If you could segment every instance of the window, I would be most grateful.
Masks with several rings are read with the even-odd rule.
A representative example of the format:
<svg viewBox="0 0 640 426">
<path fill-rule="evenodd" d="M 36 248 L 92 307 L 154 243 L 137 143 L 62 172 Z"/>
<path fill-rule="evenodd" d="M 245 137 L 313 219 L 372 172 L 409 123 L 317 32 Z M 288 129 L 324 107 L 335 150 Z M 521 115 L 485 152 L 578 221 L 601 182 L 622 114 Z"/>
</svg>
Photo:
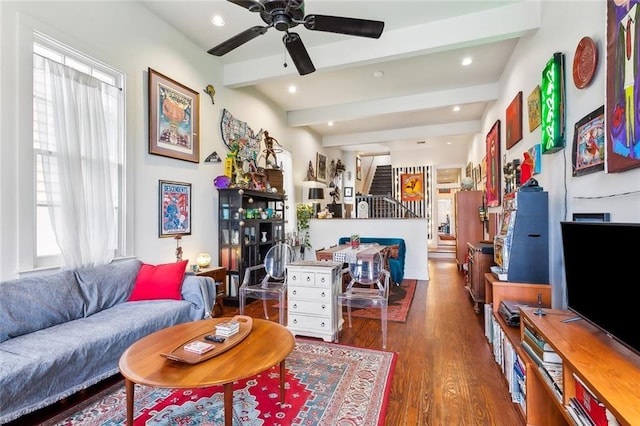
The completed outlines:
<svg viewBox="0 0 640 426">
<path fill-rule="evenodd" d="M 104 173 L 109 201 L 107 211 L 104 215 L 111 222 L 115 221 L 112 243 L 112 256 L 123 255 L 124 237 L 123 233 L 124 213 L 122 206 L 124 198 L 123 188 L 124 166 L 124 74 L 42 34 L 34 31 L 33 59 L 33 145 L 35 220 L 35 267 L 41 267 L 62 264 L 61 249 L 54 230 L 58 224 L 54 223 L 50 209 L 59 210 L 69 208 L 68 197 L 61 193 L 61 177 L 60 164 L 68 164 L 58 151 L 56 138 L 63 138 L 55 123 L 61 116 L 72 117 L 75 113 L 72 106 L 65 104 L 63 114 L 60 113 L 60 104 L 56 104 L 57 111 L 54 118 L 54 99 L 43 61 L 51 60 L 75 75 L 86 76 L 86 80 L 90 86 L 97 81 L 117 93 L 117 96 L 106 95 L 98 99 L 99 121 L 90 120 L 88 124 L 101 128 L 106 137 L 102 139 L 90 138 L 90 153 L 84 148 L 78 148 L 79 163 L 78 170 L 84 172 L 92 168 L 103 167 L 114 172 Z M 79 191 L 91 198 L 92 186 L 72 180 L 71 192 Z M 80 220 L 77 225 L 86 228 L 99 228 L 104 225 L 102 219 L 85 221 Z M 96 237 L 93 229 L 87 229 L 90 235 L 88 241 Z M 92 128 L 88 132 L 93 135 L 97 130 Z M 79 252 L 87 249 L 82 247 L 77 247 Z"/>
</svg>

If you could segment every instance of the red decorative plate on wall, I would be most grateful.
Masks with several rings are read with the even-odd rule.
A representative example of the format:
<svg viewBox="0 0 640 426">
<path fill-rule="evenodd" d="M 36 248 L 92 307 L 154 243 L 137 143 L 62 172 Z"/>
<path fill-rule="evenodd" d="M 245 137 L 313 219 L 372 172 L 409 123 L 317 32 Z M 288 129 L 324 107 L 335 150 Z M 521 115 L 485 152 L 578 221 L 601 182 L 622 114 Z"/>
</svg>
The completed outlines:
<svg viewBox="0 0 640 426">
<path fill-rule="evenodd" d="M 573 64 L 573 77 L 575 86 L 579 89 L 581 89 L 589 85 L 591 82 L 595 73 L 598 58 L 597 47 L 594 41 L 589 37 L 583 37 L 578 44 L 575 54 Z"/>
</svg>

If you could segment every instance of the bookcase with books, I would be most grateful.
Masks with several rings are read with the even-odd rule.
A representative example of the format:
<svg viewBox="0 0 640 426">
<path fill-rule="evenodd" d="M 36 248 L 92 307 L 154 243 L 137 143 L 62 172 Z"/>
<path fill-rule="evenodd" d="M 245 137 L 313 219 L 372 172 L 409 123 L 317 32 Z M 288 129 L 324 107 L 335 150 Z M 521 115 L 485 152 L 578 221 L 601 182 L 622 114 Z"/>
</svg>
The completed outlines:
<svg viewBox="0 0 640 426">
<path fill-rule="evenodd" d="M 571 311 L 544 309 L 545 315 L 535 315 L 535 307 L 522 307 L 520 333 L 523 348 L 531 335 L 538 338 L 544 348 L 554 351 L 561 363 L 548 363 L 540 359 L 535 349 L 526 353 L 527 371 L 527 389 L 530 396 L 526 419 L 528 425 L 640 425 L 640 394 L 637 387 L 640 382 L 640 356 L 608 336 L 604 332 L 583 319 L 577 319 Z M 548 365 L 561 365 L 561 374 L 557 378 Z M 534 396 L 536 407 L 531 407 Z"/>
<path fill-rule="evenodd" d="M 485 273 L 485 299 L 486 303 L 484 307 L 485 325 L 485 334 L 492 347 L 495 360 L 500 366 L 505 377 L 512 400 L 519 408 L 528 425 L 533 424 L 529 420 L 532 411 L 544 410 L 549 411 L 551 407 L 551 401 L 543 402 L 540 406 L 540 402 L 536 395 L 536 389 L 531 389 L 529 378 L 530 374 L 531 364 L 521 343 L 520 328 L 508 325 L 499 313 L 499 306 L 503 300 L 523 302 L 528 302 L 532 305 L 537 305 L 538 295 L 542 297 L 544 307 L 551 307 L 551 286 L 547 284 L 537 284 L 501 281 L 492 273 Z M 559 423 L 537 423 L 542 425 Z"/>
</svg>

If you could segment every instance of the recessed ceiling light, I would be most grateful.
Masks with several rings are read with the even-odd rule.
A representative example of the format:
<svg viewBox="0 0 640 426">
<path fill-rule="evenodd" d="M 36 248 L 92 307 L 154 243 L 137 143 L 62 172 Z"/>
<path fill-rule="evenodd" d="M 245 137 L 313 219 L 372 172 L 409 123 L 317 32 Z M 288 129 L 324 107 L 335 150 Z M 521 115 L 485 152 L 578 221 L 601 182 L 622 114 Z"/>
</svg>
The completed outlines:
<svg viewBox="0 0 640 426">
<path fill-rule="evenodd" d="M 333 126 L 334 124 L 334 122 L 333 121 L 329 121 L 328 124 L 328 126 Z"/>
<path fill-rule="evenodd" d="M 467 66 L 471 64 L 473 62 L 472 58 L 468 57 L 466 58 L 464 58 L 461 63 L 463 66 Z"/>
<path fill-rule="evenodd" d="M 289 93 L 296 93 L 297 91 L 297 89 L 295 85 L 290 85 L 288 89 Z"/>
<path fill-rule="evenodd" d="M 446 143 L 447 145 L 451 145 L 451 141 L 447 141 Z"/>
<path fill-rule="evenodd" d="M 456 112 L 460 111 L 460 106 L 457 105 L 453 107 L 453 111 Z"/>
<path fill-rule="evenodd" d="M 384 73 L 385 72 L 378 70 L 380 71 L 376 71 L 373 73 L 374 77 L 379 78 L 383 77 Z"/>
<path fill-rule="evenodd" d="M 214 26 L 218 26 L 218 27 L 226 25 L 224 20 L 221 16 L 217 15 L 216 15 L 211 18 L 211 22 Z"/>
</svg>

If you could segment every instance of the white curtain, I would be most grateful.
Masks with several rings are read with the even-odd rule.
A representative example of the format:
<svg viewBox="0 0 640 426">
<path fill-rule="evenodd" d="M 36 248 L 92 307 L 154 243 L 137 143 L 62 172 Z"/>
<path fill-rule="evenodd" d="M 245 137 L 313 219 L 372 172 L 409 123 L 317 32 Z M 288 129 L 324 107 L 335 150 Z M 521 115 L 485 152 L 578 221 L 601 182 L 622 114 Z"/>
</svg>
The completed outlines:
<svg viewBox="0 0 640 426">
<path fill-rule="evenodd" d="M 51 220 L 62 255 L 64 269 L 105 264 L 112 260 L 117 246 L 116 192 L 112 186 L 117 182 L 117 115 L 115 106 L 122 95 L 119 89 L 106 84 L 91 76 L 34 54 L 34 70 L 43 72 L 44 90 L 47 100 L 46 125 L 44 149 L 49 151 L 50 155 L 42 155 L 45 187 Z"/>
</svg>

